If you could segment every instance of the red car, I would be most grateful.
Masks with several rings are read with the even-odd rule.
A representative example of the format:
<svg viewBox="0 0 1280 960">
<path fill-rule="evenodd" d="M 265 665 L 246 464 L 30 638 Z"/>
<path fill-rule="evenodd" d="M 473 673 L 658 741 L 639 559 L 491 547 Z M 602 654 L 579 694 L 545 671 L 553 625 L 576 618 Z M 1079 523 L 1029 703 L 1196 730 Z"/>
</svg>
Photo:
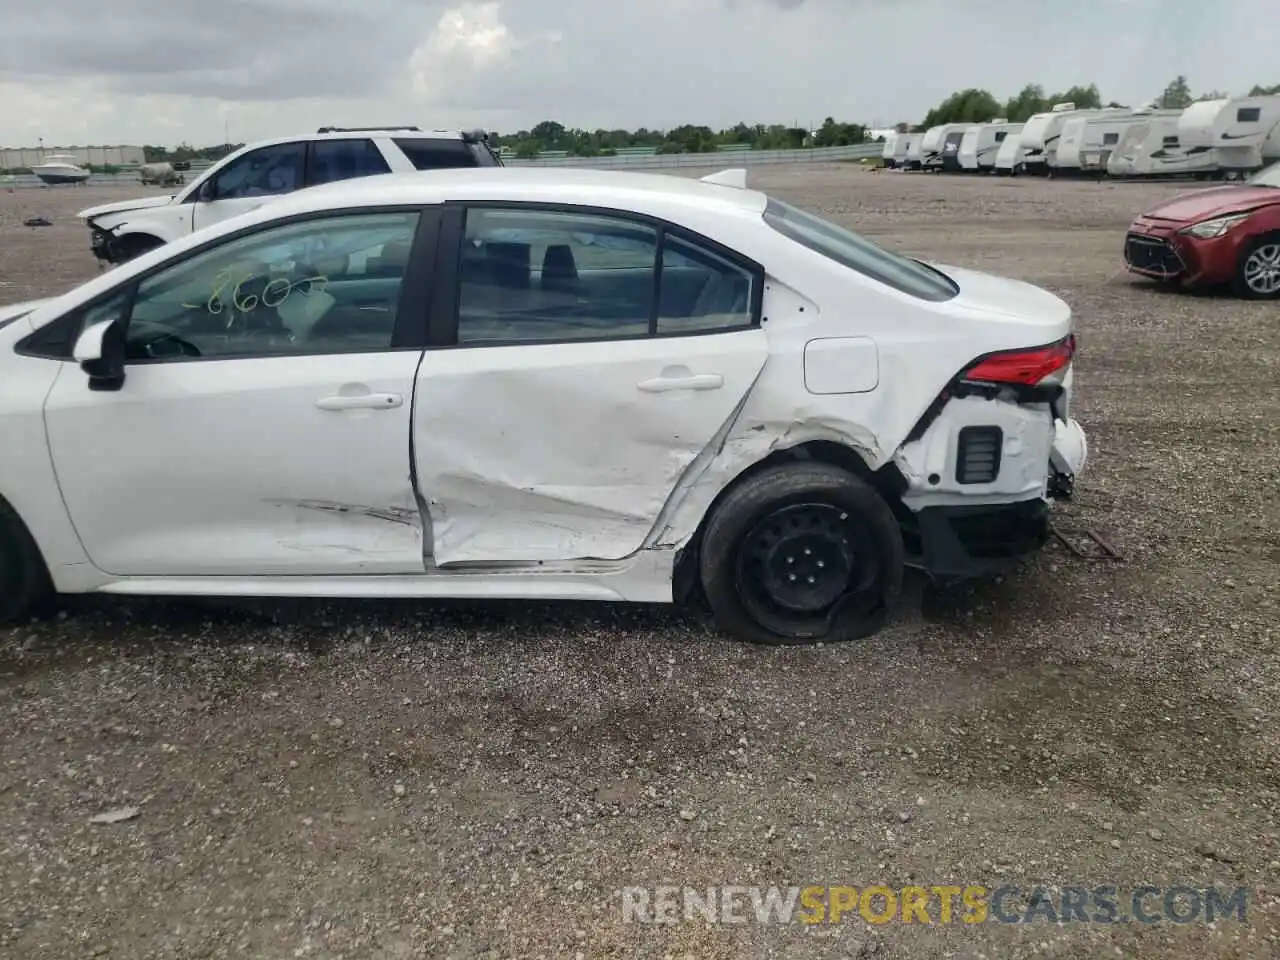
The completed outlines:
<svg viewBox="0 0 1280 960">
<path fill-rule="evenodd" d="M 1239 295 L 1252 299 L 1280 299 L 1280 164 L 1273 164 L 1240 184 L 1192 191 L 1159 203 L 1138 216 L 1129 227 L 1124 246 L 1124 258 L 1129 271 L 1167 283 L 1195 287 L 1230 283 Z"/>
</svg>

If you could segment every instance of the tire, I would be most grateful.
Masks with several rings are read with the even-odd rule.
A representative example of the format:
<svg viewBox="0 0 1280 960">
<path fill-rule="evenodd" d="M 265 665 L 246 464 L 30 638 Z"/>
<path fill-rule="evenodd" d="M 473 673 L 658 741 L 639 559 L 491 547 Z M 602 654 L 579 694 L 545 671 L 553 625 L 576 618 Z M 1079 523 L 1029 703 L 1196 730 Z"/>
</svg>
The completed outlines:
<svg viewBox="0 0 1280 960">
<path fill-rule="evenodd" d="M 48 571 L 38 548 L 25 525 L 8 504 L 0 499 L 0 623 L 12 623 L 44 608 L 52 601 L 54 593 Z"/>
<path fill-rule="evenodd" d="M 751 643 L 779 645 L 851 641 L 873 635 L 884 625 L 900 592 L 905 568 L 905 552 L 900 526 L 886 502 L 869 484 L 843 469 L 818 462 L 788 463 L 764 469 L 733 487 L 714 510 L 702 540 L 698 569 L 704 594 L 721 631 Z M 819 578 L 809 597 L 800 597 L 807 587 L 794 574 L 780 574 L 798 559 L 798 573 L 812 585 Z M 848 590 L 853 576 L 860 576 L 857 592 Z"/>
<path fill-rule="evenodd" d="M 1273 285 L 1270 290 L 1260 289 L 1250 285 L 1251 268 L 1259 268 L 1280 271 L 1280 233 L 1271 233 L 1257 238 L 1250 243 L 1241 254 L 1234 279 L 1233 285 L 1238 296 L 1252 300 L 1269 300 L 1280 299 L 1280 272 L 1272 273 Z M 1255 264 L 1259 260 L 1266 261 L 1270 266 Z"/>
</svg>

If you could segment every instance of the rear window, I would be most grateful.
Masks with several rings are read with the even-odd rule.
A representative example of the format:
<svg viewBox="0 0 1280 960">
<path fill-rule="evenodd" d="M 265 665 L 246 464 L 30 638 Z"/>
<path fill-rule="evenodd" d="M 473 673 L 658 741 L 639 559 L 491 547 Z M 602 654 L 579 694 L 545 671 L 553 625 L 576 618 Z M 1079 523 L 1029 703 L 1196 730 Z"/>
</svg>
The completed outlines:
<svg viewBox="0 0 1280 960">
<path fill-rule="evenodd" d="M 466 143 L 461 140 L 435 140 L 419 138 L 401 138 L 394 141 L 418 171 L 423 170 L 471 167 L 481 165 L 476 156 Z"/>
<path fill-rule="evenodd" d="M 848 230 L 773 198 L 769 198 L 763 216 L 767 224 L 790 239 L 844 266 L 919 299 L 937 302 L 953 299 L 959 292 L 958 286 L 943 274 L 917 261 L 891 252 Z"/>
</svg>

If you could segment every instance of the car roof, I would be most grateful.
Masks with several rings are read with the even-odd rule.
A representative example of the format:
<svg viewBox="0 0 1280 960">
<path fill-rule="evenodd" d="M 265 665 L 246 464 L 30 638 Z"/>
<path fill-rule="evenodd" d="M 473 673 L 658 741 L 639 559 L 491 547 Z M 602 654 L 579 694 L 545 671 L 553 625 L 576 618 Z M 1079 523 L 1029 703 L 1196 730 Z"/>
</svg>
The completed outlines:
<svg viewBox="0 0 1280 960">
<path fill-rule="evenodd" d="M 286 194 L 269 205 L 275 216 L 350 207 L 426 204 L 455 200 L 531 202 L 629 209 L 641 212 L 673 204 L 709 212 L 761 214 L 769 198 L 759 191 L 711 183 L 694 178 L 668 174 L 585 168 L 541 167 L 468 167 L 385 174 L 339 181 Z"/>
<path fill-rule="evenodd" d="M 315 131 L 303 132 L 288 136 L 281 136 L 258 140 L 248 143 L 237 151 L 288 143 L 334 139 L 346 140 L 390 137 L 399 139 L 465 140 L 465 135 L 463 131 L 455 129 L 417 130 L 386 128 L 368 128 L 364 129 L 335 130 L 323 133 Z"/>
</svg>

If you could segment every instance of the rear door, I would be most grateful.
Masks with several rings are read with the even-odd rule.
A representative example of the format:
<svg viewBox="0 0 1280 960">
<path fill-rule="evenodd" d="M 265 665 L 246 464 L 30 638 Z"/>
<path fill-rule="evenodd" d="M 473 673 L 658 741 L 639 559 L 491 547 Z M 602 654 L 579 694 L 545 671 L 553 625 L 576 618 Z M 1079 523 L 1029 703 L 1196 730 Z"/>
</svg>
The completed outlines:
<svg viewBox="0 0 1280 960">
<path fill-rule="evenodd" d="M 759 325 L 764 272 L 759 266 L 701 238 L 617 212 L 487 204 L 447 209 L 437 270 L 430 339 L 417 379 L 413 417 L 414 459 L 418 482 L 430 512 L 433 557 L 437 564 L 621 559 L 641 548 L 680 478 L 732 422 L 768 357 L 767 340 Z"/>
<path fill-rule="evenodd" d="M 313 141 L 309 144 L 305 179 L 306 186 L 310 187 L 332 182 L 390 173 L 391 167 L 371 138 L 351 138 L 347 139 L 322 139 Z"/>
</svg>

